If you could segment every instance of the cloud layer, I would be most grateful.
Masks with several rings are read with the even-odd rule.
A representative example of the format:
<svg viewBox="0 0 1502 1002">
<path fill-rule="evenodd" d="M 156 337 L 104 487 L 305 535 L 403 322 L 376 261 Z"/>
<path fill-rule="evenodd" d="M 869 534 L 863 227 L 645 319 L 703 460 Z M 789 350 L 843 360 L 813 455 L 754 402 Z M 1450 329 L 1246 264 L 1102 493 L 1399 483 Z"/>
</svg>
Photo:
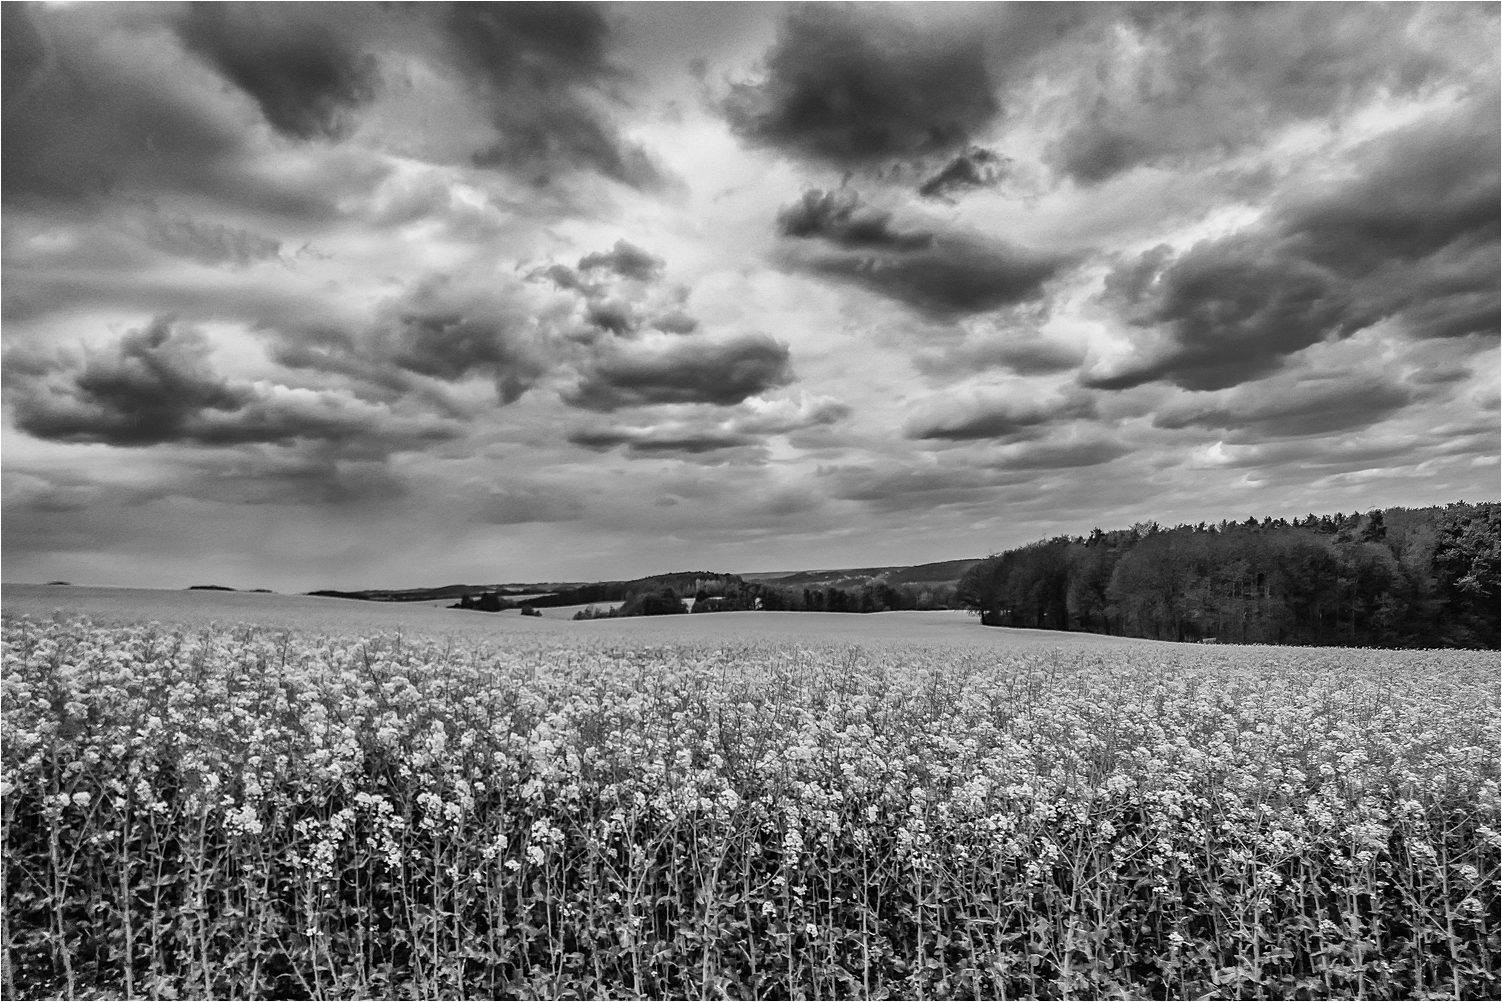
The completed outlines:
<svg viewBox="0 0 1502 1002">
<path fill-rule="evenodd" d="M 936 318 L 987 312 L 1041 297 L 1044 283 L 1069 263 L 1065 256 L 1026 249 L 1001 239 L 960 231 L 946 233 L 923 229 L 901 230 L 894 228 L 890 213 L 867 207 L 853 191 L 810 191 L 777 214 L 778 233 L 792 240 L 784 257 L 793 268 L 864 287 Z"/>
<path fill-rule="evenodd" d="M 1115 389 L 1161 378 L 1190 389 L 1219 389 L 1263 376 L 1282 366 L 1286 358 L 1324 339 L 1345 338 L 1380 321 L 1393 321 L 1414 337 L 1458 337 L 1498 330 L 1499 214 L 1498 116 L 1495 100 L 1468 105 L 1447 116 L 1399 130 L 1363 145 L 1351 157 L 1359 176 L 1313 184 L 1272 202 L 1266 223 L 1224 238 L 1200 242 L 1178 255 L 1161 246 L 1117 267 L 1107 280 L 1108 300 L 1128 323 L 1163 334 L 1166 346 L 1130 368 L 1092 380 L 1092 385 Z"/>
<path fill-rule="evenodd" d="M 982 554 L 1042 536 L 1149 519 L 1171 522 L 1495 498 L 1499 470 L 1499 13 L 1490 5 L 300 5 L 7 5 L 3 18 L 3 446 L 6 579 L 177 585 L 206 551 L 254 584 L 293 588 L 626 576 L 693 566 L 742 570 L 912 562 Z"/>
<path fill-rule="evenodd" d="M 812 4 L 790 12 L 760 80 L 735 84 L 725 102 L 726 115 L 737 132 L 752 142 L 841 167 L 867 166 L 895 158 L 920 158 L 945 154 L 960 147 L 992 121 L 1000 109 L 983 46 L 959 29 L 936 29 L 878 8 Z"/>
</svg>

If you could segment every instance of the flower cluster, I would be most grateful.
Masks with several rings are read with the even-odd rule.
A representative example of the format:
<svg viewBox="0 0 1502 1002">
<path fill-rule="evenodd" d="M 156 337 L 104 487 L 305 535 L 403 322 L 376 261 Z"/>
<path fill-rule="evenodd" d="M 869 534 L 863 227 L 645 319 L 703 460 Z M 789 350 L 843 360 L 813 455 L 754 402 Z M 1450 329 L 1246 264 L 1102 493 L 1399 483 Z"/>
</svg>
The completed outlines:
<svg viewBox="0 0 1502 1002">
<path fill-rule="evenodd" d="M 392 637 L 332 641 L 249 629 L 193 632 L 19 619 L 5 622 L 3 699 L 6 896 L 17 988 L 36 996 L 94 990 L 229 994 L 691 995 L 1205 995 L 1489 995 L 1498 989 L 1498 697 L 1495 658 L 1481 653 L 1130 645 L 1018 650 L 721 645 L 665 648 L 537 635 L 501 651 Z"/>
</svg>

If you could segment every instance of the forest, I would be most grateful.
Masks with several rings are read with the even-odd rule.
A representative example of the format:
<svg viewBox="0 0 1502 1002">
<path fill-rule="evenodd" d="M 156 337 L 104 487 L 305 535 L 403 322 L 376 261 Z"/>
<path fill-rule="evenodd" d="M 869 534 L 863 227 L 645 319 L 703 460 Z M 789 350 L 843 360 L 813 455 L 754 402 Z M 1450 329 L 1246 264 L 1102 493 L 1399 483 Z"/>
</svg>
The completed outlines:
<svg viewBox="0 0 1502 1002">
<path fill-rule="evenodd" d="M 1358 646 L 1499 648 L 1499 504 L 1461 502 L 1440 507 L 1394 508 L 1356 513 L 1161 527 L 1155 521 L 1112 532 L 1095 529 L 1086 537 L 1059 536 L 993 555 L 972 567 L 960 580 L 956 597 L 988 625 L 1076 631 L 1180 641 Z"/>
</svg>

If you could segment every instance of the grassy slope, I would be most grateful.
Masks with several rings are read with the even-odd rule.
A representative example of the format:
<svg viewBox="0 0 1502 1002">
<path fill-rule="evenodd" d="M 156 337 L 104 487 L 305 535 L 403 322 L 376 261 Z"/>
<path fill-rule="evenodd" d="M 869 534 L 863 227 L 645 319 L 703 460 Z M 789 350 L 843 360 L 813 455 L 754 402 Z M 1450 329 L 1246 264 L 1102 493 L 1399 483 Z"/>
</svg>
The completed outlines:
<svg viewBox="0 0 1502 1002">
<path fill-rule="evenodd" d="M 918 585 L 955 584 L 969 567 L 979 562 L 979 558 L 969 558 L 908 566 L 904 565 L 857 568 L 743 573 L 739 575 L 747 580 L 787 587 L 826 588 L 830 587 L 855 588 L 881 581 L 891 586 L 907 584 Z"/>
</svg>

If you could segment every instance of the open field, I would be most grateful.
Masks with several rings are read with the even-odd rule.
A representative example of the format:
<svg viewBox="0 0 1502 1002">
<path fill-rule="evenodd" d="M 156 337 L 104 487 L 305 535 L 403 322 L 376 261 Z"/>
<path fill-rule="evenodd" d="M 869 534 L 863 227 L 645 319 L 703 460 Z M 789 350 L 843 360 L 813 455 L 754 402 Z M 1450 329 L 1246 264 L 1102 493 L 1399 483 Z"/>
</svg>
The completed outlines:
<svg viewBox="0 0 1502 1002">
<path fill-rule="evenodd" d="M 160 602 L 159 626 L 16 618 L 21 599 L 7 587 L 4 659 L 5 997 L 573 997 L 1496 998 L 1499 984 L 1498 680 L 1494 653 L 1185 646 L 989 629 L 941 614 L 720 614 L 586 623 L 334 602 L 267 596 L 167 593 L 77 597 L 80 602 Z M 397 614 L 403 633 L 345 620 Z"/>
<path fill-rule="evenodd" d="M 876 644 L 891 642 L 993 647 L 1154 643 L 1093 635 L 982 627 L 977 617 L 959 611 L 897 612 L 867 614 L 831 613 L 738 612 L 573 622 L 572 615 L 584 606 L 541 609 L 540 617 L 523 617 L 516 611 L 489 613 L 446 608 L 448 603 L 384 603 L 320 597 L 261 593 L 16 585 L 0 588 L 0 605 L 7 614 L 49 617 L 55 613 L 87 616 L 99 623 L 158 623 L 191 626 L 251 624 L 312 634 L 351 636 L 374 632 L 476 643 L 499 641 L 518 634 L 668 643 L 722 639 L 782 639 L 794 641 Z M 597 603 L 601 608 L 620 603 Z"/>
</svg>

